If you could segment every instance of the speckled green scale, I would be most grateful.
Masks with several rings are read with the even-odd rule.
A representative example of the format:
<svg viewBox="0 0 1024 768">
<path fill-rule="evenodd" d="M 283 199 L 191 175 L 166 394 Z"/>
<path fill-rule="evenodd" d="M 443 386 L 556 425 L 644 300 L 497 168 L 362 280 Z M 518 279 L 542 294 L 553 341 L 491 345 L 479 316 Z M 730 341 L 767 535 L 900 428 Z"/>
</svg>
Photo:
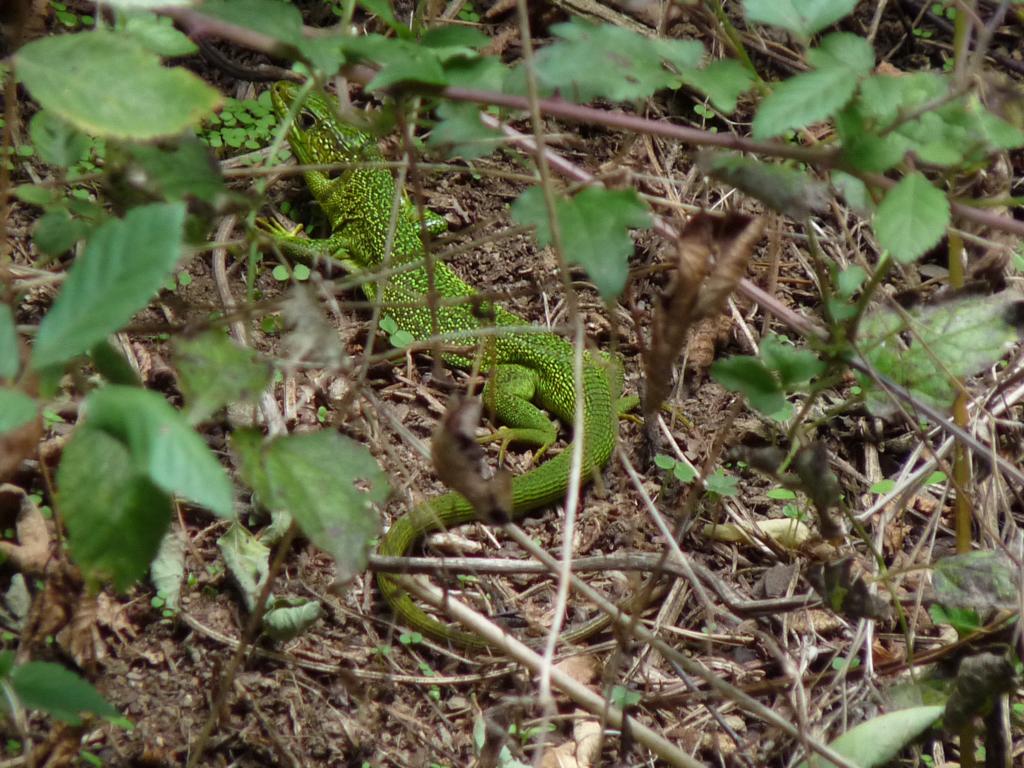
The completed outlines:
<svg viewBox="0 0 1024 768">
<path fill-rule="evenodd" d="M 319 240 L 280 235 L 281 246 L 300 257 L 331 257 L 350 270 L 371 272 L 389 263 L 391 267 L 423 258 L 421 227 L 415 208 L 403 195 L 389 260 L 386 253 L 395 186 L 391 172 L 381 166 L 341 169 L 335 175 L 313 170 L 305 174 L 307 185 L 332 224 L 332 237 Z M 546 449 L 556 430 L 541 408 L 571 425 L 576 412 L 572 345 L 548 332 L 527 333 L 511 331 L 497 335 L 483 361 L 497 364 L 483 395 L 497 405 L 496 414 L 507 437 Z M 369 163 L 382 158 L 373 137 L 337 119 L 337 105 L 321 96 L 309 95 L 294 117 L 288 139 L 298 162 L 310 165 Z M 586 355 L 583 368 L 584 458 L 581 478 L 586 481 L 609 460 L 616 436 L 616 417 L 611 380 L 605 362 Z M 476 513 L 462 495 L 452 492 L 433 498 L 396 520 L 383 538 L 379 550 L 382 555 L 404 556 L 425 533 L 474 521 Z M 423 267 L 395 275 L 381 288 L 381 298 L 399 327 L 421 341 L 433 335 L 431 314 L 424 301 L 429 279 Z M 569 485 L 571 450 L 567 450 L 513 480 L 513 518 L 562 500 Z M 435 639 L 466 647 L 484 647 L 486 643 L 475 635 L 454 628 L 430 617 L 384 573 L 377 578 L 382 594 L 405 624 Z M 470 303 L 437 308 L 437 331 L 450 334 L 477 329 L 482 324 Z M 470 296 L 476 292 L 444 263 L 434 265 L 437 294 L 447 298 Z M 299 91 L 293 84 L 277 83 L 271 92 L 278 117 L 287 116 Z M 494 324 L 524 328 L 525 320 L 499 307 L 494 309 Z M 446 356 L 448 364 L 467 368 L 472 361 L 455 354 Z M 597 627 L 591 625 L 567 634 L 566 639 L 579 639 Z M 367 282 L 363 288 L 369 300 L 377 299 L 377 282 Z M 421 302 L 413 307 L 393 306 Z M 436 214 L 428 225 L 437 225 Z"/>
</svg>

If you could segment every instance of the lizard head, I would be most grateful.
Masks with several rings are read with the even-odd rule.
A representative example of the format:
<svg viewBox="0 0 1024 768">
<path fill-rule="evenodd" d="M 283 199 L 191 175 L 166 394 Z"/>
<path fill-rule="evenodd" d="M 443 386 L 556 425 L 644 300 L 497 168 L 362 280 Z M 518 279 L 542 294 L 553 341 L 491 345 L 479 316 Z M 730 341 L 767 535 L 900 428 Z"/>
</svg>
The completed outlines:
<svg viewBox="0 0 1024 768">
<path fill-rule="evenodd" d="M 305 164 L 324 164 L 352 162 L 379 158 L 379 150 L 372 135 L 342 121 L 338 114 L 337 104 L 332 100 L 317 93 L 308 93 L 290 124 L 288 137 L 291 148 L 298 162 Z M 293 83 L 281 81 L 272 86 L 271 99 L 274 110 L 279 119 L 286 119 L 300 91 L 299 87 Z"/>
</svg>

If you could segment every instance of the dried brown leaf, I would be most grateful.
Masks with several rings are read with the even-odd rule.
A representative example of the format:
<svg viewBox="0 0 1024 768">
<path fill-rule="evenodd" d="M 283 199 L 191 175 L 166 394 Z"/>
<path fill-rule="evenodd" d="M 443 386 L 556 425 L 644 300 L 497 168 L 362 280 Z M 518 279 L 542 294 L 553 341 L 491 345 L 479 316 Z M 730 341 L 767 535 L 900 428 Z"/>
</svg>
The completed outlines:
<svg viewBox="0 0 1024 768">
<path fill-rule="evenodd" d="M 15 568 L 24 574 L 32 576 L 38 576 L 43 574 L 50 557 L 50 536 L 45 519 L 31 497 L 21 488 L 10 484 L 0 485 L 0 510 L 17 507 L 16 530 L 17 542 L 0 541 L 0 551 L 12 564 Z"/>
<path fill-rule="evenodd" d="M 0 482 L 7 480 L 14 475 L 22 461 L 34 455 L 39 441 L 43 433 L 42 420 L 40 415 L 36 418 L 14 429 L 0 435 Z"/>
<path fill-rule="evenodd" d="M 489 477 L 483 451 L 473 434 L 482 414 L 482 402 L 476 398 L 454 398 L 433 436 L 431 446 L 432 459 L 439 478 L 447 485 L 465 496 L 482 520 L 493 522 L 503 522 L 509 520 L 512 510 L 511 474 L 503 469 Z"/>
<path fill-rule="evenodd" d="M 693 216 L 679 236 L 675 272 L 666 291 L 659 297 L 652 324 L 650 345 L 645 355 L 646 390 L 644 396 L 644 413 L 650 418 L 670 392 L 673 367 L 691 329 L 698 321 L 718 314 L 745 270 L 747 262 L 762 232 L 763 224 L 761 219 L 737 213 L 730 213 L 721 218 L 702 213 Z"/>
</svg>

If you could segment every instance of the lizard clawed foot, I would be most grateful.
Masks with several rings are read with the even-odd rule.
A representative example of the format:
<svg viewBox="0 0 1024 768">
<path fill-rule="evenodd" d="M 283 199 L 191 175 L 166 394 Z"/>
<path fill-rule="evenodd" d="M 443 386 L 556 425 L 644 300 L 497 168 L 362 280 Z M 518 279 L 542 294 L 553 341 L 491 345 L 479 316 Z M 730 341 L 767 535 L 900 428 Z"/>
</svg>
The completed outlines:
<svg viewBox="0 0 1024 768">
<path fill-rule="evenodd" d="M 536 465 L 554 443 L 554 439 L 549 439 L 547 435 L 543 435 L 540 430 L 525 428 L 511 428 L 503 425 L 490 434 L 477 438 L 478 443 L 483 444 L 494 442 L 500 442 L 498 455 L 499 465 L 504 463 L 508 447 L 512 442 L 520 442 L 536 446 L 536 450 L 531 458 L 531 465 Z"/>
<path fill-rule="evenodd" d="M 304 236 L 304 228 L 301 222 L 290 228 L 282 224 L 278 220 L 264 217 L 258 217 L 255 221 L 255 226 L 260 230 L 275 238 L 298 238 Z"/>
</svg>

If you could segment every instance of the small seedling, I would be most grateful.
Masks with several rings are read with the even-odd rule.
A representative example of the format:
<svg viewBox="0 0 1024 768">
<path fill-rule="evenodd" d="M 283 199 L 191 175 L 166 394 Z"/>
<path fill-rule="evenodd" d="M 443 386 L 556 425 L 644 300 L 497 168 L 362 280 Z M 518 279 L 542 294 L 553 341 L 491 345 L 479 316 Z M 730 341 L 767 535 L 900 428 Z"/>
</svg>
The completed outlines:
<svg viewBox="0 0 1024 768">
<path fill-rule="evenodd" d="M 405 348 L 412 344 L 415 340 L 411 333 L 403 329 L 399 329 L 396 321 L 391 316 L 385 315 L 380 320 L 380 327 L 388 336 L 390 343 L 397 348 Z"/>
<path fill-rule="evenodd" d="M 654 457 L 654 464 L 661 469 L 671 473 L 674 478 L 680 482 L 687 484 L 693 481 L 697 476 L 696 471 L 688 461 L 679 461 L 672 457 L 665 454 L 659 454 Z"/>
</svg>

